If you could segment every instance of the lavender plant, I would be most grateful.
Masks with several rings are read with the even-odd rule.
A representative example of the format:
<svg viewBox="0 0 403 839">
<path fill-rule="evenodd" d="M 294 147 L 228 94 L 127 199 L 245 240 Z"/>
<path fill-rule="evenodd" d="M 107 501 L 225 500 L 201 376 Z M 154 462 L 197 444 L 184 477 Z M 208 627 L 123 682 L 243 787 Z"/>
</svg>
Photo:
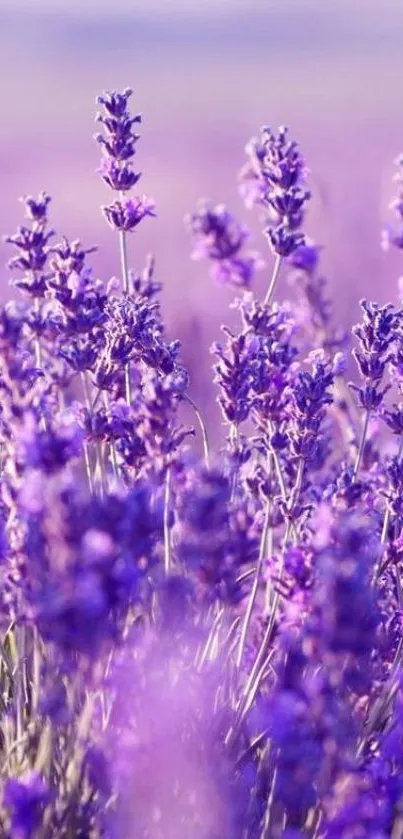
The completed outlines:
<svg viewBox="0 0 403 839">
<path fill-rule="evenodd" d="M 117 198 L 102 210 L 119 239 L 121 278 L 96 277 L 88 261 L 94 248 L 56 236 L 49 226 L 49 195 L 23 199 L 28 223 L 6 240 L 17 250 L 9 265 L 21 297 L 0 309 L 0 553 L 0 829 L 3 839 L 268 839 L 399 839 L 403 834 L 402 637 L 403 615 L 402 311 L 400 305 L 361 301 L 362 322 L 353 329 L 359 381 L 346 382 L 348 340 L 335 326 L 326 283 L 318 268 L 320 249 L 301 233 L 308 193 L 303 156 L 285 128 L 266 130 L 249 147 L 242 188 L 248 202 L 265 208 L 265 232 L 275 263 L 263 301 L 254 291 L 255 271 L 264 265 L 257 253 L 243 250 L 249 233 L 225 207 L 204 202 L 186 220 L 196 256 L 210 260 L 213 278 L 236 288 L 237 327 L 223 326 L 224 340 L 213 345 L 215 381 L 223 420 L 222 446 L 210 449 L 207 406 L 195 403 L 179 342 L 167 339 L 153 258 L 140 271 L 130 271 L 129 236 L 155 208 L 149 198 L 127 198 L 141 176 L 132 169 L 141 117 L 129 115 L 130 89 L 101 95 L 101 177 Z M 291 300 L 274 302 L 280 268 L 290 276 Z M 183 403 L 193 408 L 196 430 L 183 425 Z M 387 238 L 400 249 L 400 233 Z"/>
</svg>

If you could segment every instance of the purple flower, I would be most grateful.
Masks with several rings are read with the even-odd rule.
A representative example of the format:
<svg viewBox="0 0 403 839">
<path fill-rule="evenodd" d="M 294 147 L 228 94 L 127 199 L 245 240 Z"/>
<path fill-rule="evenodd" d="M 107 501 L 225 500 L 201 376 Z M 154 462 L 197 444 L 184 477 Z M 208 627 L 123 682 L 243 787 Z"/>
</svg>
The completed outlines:
<svg viewBox="0 0 403 839">
<path fill-rule="evenodd" d="M 312 629 L 318 640 L 321 649 L 338 655 L 342 654 L 351 656 L 349 666 L 338 676 L 347 686 L 350 679 L 352 688 L 367 691 L 371 682 L 370 661 L 372 651 L 376 645 L 376 634 L 380 619 L 376 593 L 372 586 L 372 575 L 380 553 L 380 544 L 373 532 L 370 521 L 360 521 L 350 514 L 344 514 L 334 526 L 328 545 L 319 551 L 315 588 L 313 596 L 315 607 Z"/>
<path fill-rule="evenodd" d="M 211 349 L 217 359 L 214 368 L 215 376 L 214 380 L 218 385 L 220 390 L 218 401 L 227 422 L 239 424 L 247 419 L 252 406 L 251 389 L 255 374 L 255 357 L 254 348 L 244 333 L 236 337 L 226 327 L 223 331 L 227 336 L 227 345 L 225 349 L 220 343 L 215 343 Z"/>
<path fill-rule="evenodd" d="M 121 166 L 114 158 L 105 158 L 101 160 L 101 165 L 98 171 L 105 183 L 112 189 L 119 192 L 124 192 L 129 190 L 136 185 L 142 175 L 134 172 L 127 166 Z"/>
<path fill-rule="evenodd" d="M 25 414 L 23 423 L 18 435 L 17 441 L 20 457 L 20 462 L 27 468 L 37 469 L 48 475 L 54 474 L 63 470 L 68 463 L 74 458 L 78 458 L 82 452 L 82 433 L 76 426 L 70 423 L 61 423 L 57 429 L 48 427 L 44 430 L 38 430 L 34 415 Z"/>
<path fill-rule="evenodd" d="M 249 237 L 247 228 L 239 224 L 223 204 L 212 207 L 209 203 L 204 201 L 195 213 L 187 217 L 188 226 L 195 240 L 195 248 L 192 255 L 197 259 L 206 257 L 215 260 L 228 260 L 237 255 L 241 248 Z"/>
<path fill-rule="evenodd" d="M 155 205 L 153 200 L 144 195 L 141 197 L 124 199 L 116 201 L 112 204 L 103 206 L 102 210 L 109 224 L 113 229 L 126 232 L 133 232 L 143 219 L 148 216 L 155 217 Z"/>
<path fill-rule="evenodd" d="M 250 558 L 245 548 L 246 544 L 242 531 L 230 514 L 229 504 L 231 495 L 231 484 L 228 476 L 218 469 L 208 469 L 203 467 L 185 474 L 183 487 L 177 498 L 177 551 L 180 561 L 197 582 L 198 586 L 202 585 L 207 602 L 213 601 L 217 598 L 225 603 L 237 603 L 242 596 L 242 589 L 237 580 L 240 565 Z"/>
<path fill-rule="evenodd" d="M 393 351 L 400 324 L 400 315 L 392 304 L 381 306 L 363 299 L 359 302 L 364 313 L 362 322 L 353 328 L 354 335 L 358 338 L 359 346 L 352 351 L 361 375 L 364 379 L 364 383 L 361 387 L 350 383 L 351 388 L 357 392 L 359 403 L 366 411 L 376 411 L 382 403 L 385 394 L 390 388 L 389 383 L 381 389 L 381 382 L 389 362 L 393 361 L 394 355 Z"/>
<path fill-rule="evenodd" d="M 251 284 L 255 273 L 263 264 L 258 254 L 249 252 L 242 254 L 243 247 L 249 237 L 249 232 L 246 227 L 240 224 L 223 204 L 213 206 L 208 202 L 202 201 L 195 213 L 186 216 L 186 223 L 194 240 L 195 247 L 191 256 L 195 259 L 209 258 L 213 263 L 212 276 L 220 282 L 244 288 L 249 288 Z"/>
<path fill-rule="evenodd" d="M 289 401 L 288 413 L 290 419 L 288 429 L 291 456 L 306 463 L 312 463 L 316 458 L 321 440 L 320 432 L 326 415 L 327 406 L 333 403 L 332 389 L 334 384 L 335 373 L 333 361 L 327 358 L 321 349 L 311 353 L 311 359 L 313 363 L 312 373 L 301 371 L 296 374 L 295 378 L 288 386 L 287 396 Z"/>
<path fill-rule="evenodd" d="M 127 102 L 133 92 L 131 88 L 125 88 L 122 93 L 105 91 L 103 94 L 97 97 L 97 102 L 102 105 L 110 116 L 114 118 L 119 118 L 125 115 L 127 108 Z M 141 117 L 137 117 L 136 120 L 139 121 Z"/>
<path fill-rule="evenodd" d="M 3 804 L 11 812 L 11 826 L 15 839 L 31 839 L 40 825 L 45 809 L 51 801 L 52 797 L 50 790 L 46 782 L 35 772 L 28 772 L 19 779 L 9 779 L 5 785 Z"/>
<path fill-rule="evenodd" d="M 7 263 L 10 270 L 18 269 L 24 272 L 24 276 L 13 280 L 13 284 L 33 297 L 43 297 L 47 287 L 47 275 L 43 272 L 46 265 L 50 248 L 49 241 L 54 236 L 54 231 L 46 229 L 48 221 L 47 208 L 51 198 L 45 193 L 41 193 L 37 201 L 29 196 L 21 199 L 25 205 L 27 218 L 31 221 L 31 227 L 21 226 L 14 235 L 5 237 L 5 242 L 14 246 L 18 253 Z"/>
<path fill-rule="evenodd" d="M 403 435 L 403 403 L 393 405 L 391 410 L 383 409 L 382 413 L 382 417 L 388 426 L 391 430 L 393 434 L 400 436 Z"/>
<path fill-rule="evenodd" d="M 280 127 L 276 135 L 269 127 L 263 127 L 259 140 L 252 140 L 246 148 L 249 159 L 248 163 L 242 171 L 242 190 L 246 196 L 248 204 L 256 203 L 263 206 L 268 212 L 269 223 L 265 230 L 272 252 L 281 257 L 288 257 L 298 248 L 304 244 L 304 236 L 299 231 L 303 221 L 305 205 L 311 194 L 304 189 L 305 169 L 304 162 L 296 142 L 288 139 L 288 128 Z"/>
<path fill-rule="evenodd" d="M 32 222 L 41 223 L 45 223 L 47 216 L 47 208 L 52 198 L 47 193 L 41 192 L 36 200 L 31 196 L 25 196 L 20 199 L 25 205 L 26 215 Z"/>
<path fill-rule="evenodd" d="M 321 247 L 320 245 L 316 245 L 310 240 L 306 239 L 304 243 L 299 246 L 292 254 L 289 259 L 289 264 L 294 268 L 310 275 L 314 274 L 318 266 Z"/>
<path fill-rule="evenodd" d="M 315 731 L 314 723 L 306 697 L 300 692 L 285 689 L 278 691 L 270 703 L 270 731 L 271 739 L 278 753 L 277 770 L 276 798 L 285 808 L 293 823 L 302 826 L 310 808 L 315 806 L 317 793 L 315 788 L 322 761 L 322 747 Z"/>
<path fill-rule="evenodd" d="M 122 93 L 106 93 L 102 96 L 98 97 L 97 102 L 102 105 L 107 114 L 97 114 L 96 120 L 101 123 L 104 130 L 104 135 L 98 134 L 95 138 L 101 146 L 106 157 L 116 162 L 118 167 L 129 172 L 131 166 L 130 159 L 135 155 L 135 146 L 140 136 L 132 131 L 133 125 L 141 123 L 141 116 L 130 117 L 128 110 L 128 100 L 132 92 L 129 88 Z"/>
<path fill-rule="evenodd" d="M 97 251 L 97 246 L 92 246 L 88 248 L 84 248 L 78 239 L 71 242 L 64 236 L 61 241 L 49 249 L 50 259 L 50 267 L 56 275 L 50 282 L 51 287 L 56 287 L 63 284 L 68 285 L 71 275 L 76 275 L 80 276 L 84 270 L 87 255 Z"/>
<path fill-rule="evenodd" d="M 156 562 L 154 547 L 156 541 L 161 535 L 161 513 L 148 485 L 138 483 L 126 494 L 109 494 L 102 500 L 94 497 L 90 500 L 83 499 L 81 489 L 66 484 L 56 488 L 48 479 L 41 483 L 41 508 L 24 510 L 25 528 L 24 551 L 27 585 L 24 593 L 29 605 L 29 613 L 43 639 L 52 644 L 68 659 L 77 654 L 94 656 L 105 643 L 118 642 L 125 623 L 128 609 L 136 602 L 140 609 L 147 589 L 143 579 L 148 578 Z M 19 502 L 24 509 L 24 492 Z M 25 480 L 29 480 L 30 473 L 26 472 Z"/>
<path fill-rule="evenodd" d="M 128 88 L 121 93 L 115 92 L 106 92 L 96 100 L 104 107 L 104 113 L 97 115 L 96 120 L 102 124 L 103 134 L 97 134 L 95 138 L 102 148 L 103 156 L 99 172 L 103 180 L 113 191 L 118 193 L 119 198 L 112 203 L 101 208 L 109 225 L 123 235 L 134 230 L 146 216 L 155 217 L 155 206 L 153 201 L 145 195 L 127 199 L 124 195 L 139 181 L 141 174 L 133 171 L 133 161 L 139 136 L 132 128 L 141 122 L 141 115 L 131 117 L 128 111 L 128 100 L 133 92 Z M 124 289 L 128 291 L 128 278 L 127 257 L 122 255 L 123 262 L 122 266 Z"/>
</svg>

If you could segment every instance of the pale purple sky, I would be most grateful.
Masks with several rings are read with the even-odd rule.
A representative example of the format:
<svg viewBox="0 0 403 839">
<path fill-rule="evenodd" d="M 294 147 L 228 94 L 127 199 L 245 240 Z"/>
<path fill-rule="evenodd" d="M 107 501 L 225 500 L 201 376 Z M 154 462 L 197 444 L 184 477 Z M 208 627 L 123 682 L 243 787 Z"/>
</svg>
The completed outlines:
<svg viewBox="0 0 403 839">
<path fill-rule="evenodd" d="M 24 8 L 26 10 L 39 11 L 45 9 L 52 12 L 65 11 L 79 11 L 81 15 L 86 12 L 99 14 L 100 9 L 114 15 L 141 12 L 170 15 L 174 13 L 186 14 L 190 16 L 197 15 L 226 13 L 241 9 L 251 14 L 259 10 L 278 11 L 316 10 L 331 17 L 345 14 L 352 18 L 363 15 L 363 25 L 367 24 L 368 14 L 380 22 L 389 15 L 396 15 L 402 19 L 402 5 L 400 0 L 333 0 L 273 0 L 2 0 L 2 7 Z"/>
</svg>

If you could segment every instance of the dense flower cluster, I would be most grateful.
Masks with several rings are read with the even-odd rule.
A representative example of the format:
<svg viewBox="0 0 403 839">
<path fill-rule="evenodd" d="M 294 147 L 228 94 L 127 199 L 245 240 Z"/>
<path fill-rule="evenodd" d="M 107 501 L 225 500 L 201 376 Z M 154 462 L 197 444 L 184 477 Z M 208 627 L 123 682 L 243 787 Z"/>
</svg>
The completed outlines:
<svg viewBox="0 0 403 839">
<path fill-rule="evenodd" d="M 211 261 L 213 277 L 237 288 L 233 322 L 213 346 L 214 376 L 223 421 L 222 448 L 210 448 L 206 407 L 195 403 L 178 341 L 167 338 L 152 257 L 140 273 L 130 272 L 127 235 L 155 208 L 150 199 L 127 197 L 141 177 L 133 168 L 140 116 L 129 116 L 130 89 L 99 96 L 103 179 L 117 199 L 103 210 L 120 243 L 120 279 L 96 277 L 87 260 L 94 249 L 55 235 L 49 224 L 49 195 L 23 198 L 27 223 L 6 240 L 16 251 L 8 266 L 23 297 L 0 308 L 0 836 L 5 839 L 372 839 L 399 839 L 403 834 L 403 530 L 403 320 L 401 304 L 361 301 L 362 321 L 352 330 L 358 381 L 346 382 L 348 337 L 337 329 L 320 261 L 321 248 L 301 233 L 308 194 L 303 156 L 284 128 L 267 130 L 248 147 L 249 162 L 242 175 L 246 202 L 263 206 L 268 217 L 267 239 L 274 256 L 273 273 L 263 301 L 252 288 L 261 257 L 244 249 L 249 232 L 224 206 L 204 202 L 186 219 L 197 256 Z M 290 279 L 291 300 L 272 302 L 280 268 Z M 194 412 L 195 429 L 182 424 L 182 406 Z M 389 235 L 389 241 L 401 249 L 400 232 Z M 402 218 L 400 191 L 394 208 Z"/>
</svg>

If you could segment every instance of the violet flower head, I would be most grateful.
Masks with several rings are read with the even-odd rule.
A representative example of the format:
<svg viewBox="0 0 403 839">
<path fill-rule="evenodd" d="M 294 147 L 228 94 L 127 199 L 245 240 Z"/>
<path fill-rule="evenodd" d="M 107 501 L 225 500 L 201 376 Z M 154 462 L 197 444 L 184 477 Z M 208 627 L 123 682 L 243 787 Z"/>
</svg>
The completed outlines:
<svg viewBox="0 0 403 839">
<path fill-rule="evenodd" d="M 203 468 L 186 476 L 185 484 L 177 500 L 177 555 L 187 573 L 204 589 L 204 595 L 208 603 L 217 599 L 227 603 L 236 603 L 242 598 L 242 590 L 237 578 L 239 573 L 240 561 L 249 559 L 245 555 L 240 559 L 238 547 L 240 535 L 233 526 L 229 509 L 231 493 L 231 483 L 227 476 L 218 469 Z"/>
<path fill-rule="evenodd" d="M 118 200 L 109 205 L 103 205 L 102 210 L 108 223 L 112 229 L 124 232 L 133 232 L 145 217 L 155 217 L 155 204 L 153 200 L 144 195 L 140 197 L 130 198 Z"/>
<path fill-rule="evenodd" d="M 79 240 L 74 240 L 70 242 L 66 237 L 63 237 L 60 242 L 50 248 L 50 266 L 57 276 L 60 284 L 67 283 L 69 278 L 72 274 L 80 276 L 85 266 L 86 256 L 97 251 L 97 246 L 91 246 L 85 249 Z"/>
<path fill-rule="evenodd" d="M 381 246 L 383 250 L 389 250 L 391 246 L 395 247 L 402 251 L 403 247 L 403 152 L 395 159 L 396 171 L 393 179 L 397 186 L 397 194 L 390 205 L 390 209 L 392 209 L 397 219 L 397 228 L 390 225 L 385 226 L 382 231 Z"/>
<path fill-rule="evenodd" d="M 20 501 L 26 520 L 24 554 L 30 587 L 26 594 L 31 615 L 43 639 L 56 645 L 57 649 L 68 658 L 72 654 L 95 655 L 103 644 L 118 640 L 130 604 L 141 601 L 144 575 L 149 575 L 155 562 L 154 544 L 161 534 L 161 517 L 148 486 L 138 483 L 125 495 L 109 494 L 102 501 L 94 497 L 88 502 L 72 484 L 55 489 L 46 476 L 42 484 L 42 510 L 33 509 L 25 504 L 24 491 L 20 494 Z M 27 471 L 26 482 L 31 478 Z"/>
<path fill-rule="evenodd" d="M 44 810 L 51 800 L 51 793 L 45 781 L 35 772 L 29 772 L 18 780 L 11 779 L 6 782 L 4 793 L 4 804 L 11 814 L 11 826 L 15 839 L 31 839 L 34 835 L 42 820 Z"/>
<path fill-rule="evenodd" d="M 304 243 L 299 246 L 291 255 L 288 260 L 288 264 L 299 271 L 302 271 L 310 275 L 313 275 L 318 267 L 322 246 L 314 243 L 313 241 L 306 239 Z"/>
<path fill-rule="evenodd" d="M 290 442 L 290 452 L 296 458 L 305 461 L 314 461 L 320 440 L 319 432 L 326 414 L 327 406 L 333 402 L 333 395 L 332 390 L 337 369 L 337 361 L 327 359 L 322 350 L 311 352 L 312 372 L 302 371 L 297 374 L 289 392 L 289 410 L 291 421 L 289 432 Z"/>
<path fill-rule="evenodd" d="M 226 348 L 219 342 L 214 343 L 210 350 L 217 358 L 214 368 L 214 381 L 219 387 L 219 394 L 218 401 L 226 421 L 237 425 L 247 419 L 253 404 L 251 388 L 256 377 L 256 358 L 257 342 L 243 333 L 234 336 L 228 328 L 223 327 L 223 331 L 227 337 Z"/>
<path fill-rule="evenodd" d="M 198 259 L 208 258 L 212 261 L 212 276 L 219 282 L 243 288 L 249 288 L 256 272 L 263 264 L 258 254 L 250 251 L 243 253 L 243 247 L 250 235 L 248 229 L 237 220 L 223 204 L 213 206 L 206 201 L 202 201 L 195 212 L 187 216 L 185 220 L 188 228 L 194 240 L 195 245 L 191 258 Z"/>
<path fill-rule="evenodd" d="M 377 410 L 380 406 L 386 393 L 390 386 L 381 387 L 382 380 L 388 363 L 393 360 L 393 347 L 399 322 L 399 315 L 392 303 L 382 306 L 369 302 L 364 299 L 359 302 L 364 314 L 361 323 L 353 327 L 353 333 L 358 338 L 359 346 L 352 351 L 364 383 L 361 387 L 351 383 L 350 387 L 356 391 L 359 403 L 367 411 Z"/>
<path fill-rule="evenodd" d="M 17 435 L 17 440 L 20 462 L 26 468 L 38 469 L 48 476 L 62 471 L 71 460 L 79 457 L 82 453 L 82 433 L 78 427 L 70 423 L 60 423 L 58 428 L 38 429 L 34 415 L 25 413 L 22 424 Z"/>
<path fill-rule="evenodd" d="M 297 143 L 289 139 L 287 127 L 280 127 L 277 134 L 267 127 L 263 127 L 259 140 L 251 140 L 246 149 L 249 159 L 248 163 L 241 173 L 241 190 L 246 198 L 246 204 L 259 204 L 267 210 L 269 223 L 264 231 L 273 253 L 281 257 L 289 257 L 304 241 L 304 237 L 300 230 L 304 217 L 305 205 L 311 194 L 303 187 L 306 173 L 304 162 Z"/>
<path fill-rule="evenodd" d="M 54 234 L 53 230 L 47 229 L 48 219 L 48 208 L 51 198 L 43 191 L 37 199 L 27 196 L 21 199 L 25 206 L 26 216 L 32 226 L 20 226 L 15 234 L 5 237 L 5 242 L 14 246 L 17 253 L 8 263 L 8 267 L 11 271 L 16 269 L 23 272 L 23 276 L 13 280 L 13 284 L 32 297 L 39 298 L 43 297 L 47 288 L 47 277 L 45 270 L 50 248 L 48 243 Z"/>
<path fill-rule="evenodd" d="M 20 199 L 25 205 L 26 216 L 30 221 L 43 224 L 47 222 L 47 210 L 48 206 L 51 201 L 51 197 L 45 192 L 41 192 L 36 200 L 31 196 L 25 196 Z"/>
<path fill-rule="evenodd" d="M 115 92 L 107 93 L 97 98 L 97 102 L 103 106 L 105 113 L 97 115 L 96 121 L 101 123 L 104 133 L 97 134 L 95 138 L 102 148 L 105 157 L 101 165 L 101 175 L 103 179 L 112 190 L 125 191 L 131 188 L 141 176 L 133 172 L 131 161 L 135 154 L 135 147 L 140 135 L 133 132 L 133 126 L 141 122 L 141 115 L 131 117 L 128 110 L 128 100 L 132 92 L 129 88 L 121 94 Z"/>
<path fill-rule="evenodd" d="M 154 202 L 146 196 L 137 197 L 131 199 L 125 198 L 125 193 L 132 189 L 140 179 L 141 175 L 133 170 L 133 161 L 139 136 L 132 128 L 141 122 L 141 115 L 131 117 L 128 108 L 128 100 L 132 93 L 131 89 L 127 88 L 122 93 L 114 92 L 106 92 L 96 100 L 103 107 L 104 112 L 97 115 L 96 120 L 102 124 L 103 132 L 95 136 L 96 141 L 101 145 L 103 156 L 99 172 L 103 180 L 111 189 L 119 194 L 119 200 L 102 208 L 104 215 L 112 228 L 124 233 L 133 231 L 146 216 L 155 216 Z"/>
<path fill-rule="evenodd" d="M 340 676 L 347 684 L 350 678 L 354 681 L 354 689 L 366 688 L 370 679 L 369 660 L 376 643 L 375 636 L 380 620 L 380 614 L 377 602 L 377 594 L 371 584 L 374 569 L 379 558 L 380 548 L 379 540 L 375 537 L 371 520 L 358 521 L 356 516 L 346 513 L 335 523 L 328 545 L 319 552 L 317 563 L 317 575 L 314 593 L 315 615 L 312 625 L 312 629 L 320 643 L 321 648 L 336 655 L 351 655 L 350 666 Z"/>
</svg>

